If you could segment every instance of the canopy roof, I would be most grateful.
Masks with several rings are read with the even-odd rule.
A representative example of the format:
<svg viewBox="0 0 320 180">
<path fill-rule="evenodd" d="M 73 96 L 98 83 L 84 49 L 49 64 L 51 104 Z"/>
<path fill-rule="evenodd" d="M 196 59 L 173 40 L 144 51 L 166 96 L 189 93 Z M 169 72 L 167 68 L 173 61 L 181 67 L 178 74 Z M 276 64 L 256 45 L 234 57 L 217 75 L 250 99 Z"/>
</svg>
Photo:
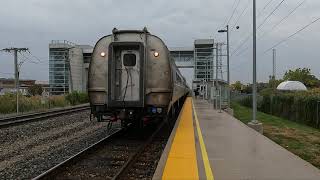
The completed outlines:
<svg viewBox="0 0 320 180">
<path fill-rule="evenodd" d="M 285 81 L 281 83 L 280 83 L 277 88 L 277 90 L 292 91 L 305 91 L 307 90 L 306 86 L 302 83 L 298 81 Z"/>
</svg>

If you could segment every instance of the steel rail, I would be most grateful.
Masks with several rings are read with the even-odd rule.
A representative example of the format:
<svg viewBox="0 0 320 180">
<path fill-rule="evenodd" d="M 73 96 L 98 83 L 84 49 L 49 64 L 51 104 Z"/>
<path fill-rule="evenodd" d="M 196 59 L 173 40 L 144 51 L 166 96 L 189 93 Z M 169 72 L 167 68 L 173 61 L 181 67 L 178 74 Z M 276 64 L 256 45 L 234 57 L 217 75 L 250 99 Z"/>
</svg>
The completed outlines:
<svg viewBox="0 0 320 180">
<path fill-rule="evenodd" d="M 84 149 L 72 156 L 60 163 L 32 179 L 34 180 L 38 180 L 50 175 L 50 174 L 54 174 L 57 170 L 65 165 L 70 162 L 74 160 L 84 154 L 96 148 L 107 141 L 108 141 L 124 132 L 125 129 L 122 128 L 117 130 L 111 134 L 110 134 L 97 142 Z"/>
<path fill-rule="evenodd" d="M 139 156 L 144 150 L 150 144 L 154 138 L 164 126 L 166 123 L 163 121 L 159 126 L 147 140 L 147 141 L 143 143 L 135 153 L 131 155 L 127 162 L 126 162 L 118 172 L 112 179 L 112 180 L 116 180 L 120 179 L 120 177 L 125 175 L 125 174 L 134 163 Z"/>
<path fill-rule="evenodd" d="M 51 111 L 33 113 L 20 115 L 18 116 L 14 116 L 2 118 L 0 120 L 0 128 L 2 128 L 10 126 L 17 125 L 22 123 L 38 121 L 44 119 L 54 117 L 71 113 L 90 109 L 90 106 L 88 105 L 83 105 L 81 106 L 71 107 L 62 109 L 50 110 Z"/>
<path fill-rule="evenodd" d="M 116 137 L 119 136 L 124 133 L 126 129 L 123 128 L 116 131 L 110 135 L 104 138 L 88 147 L 84 149 L 78 153 L 70 157 L 64 161 L 60 163 L 43 173 L 32 179 L 34 180 L 47 179 L 49 179 L 53 177 L 57 174 L 58 174 L 60 170 L 67 166 L 75 162 L 87 154 L 89 154 L 97 149 L 104 144 L 109 142 Z M 142 143 L 138 149 L 130 155 L 130 156 L 115 175 L 112 179 L 118 179 L 125 174 L 130 167 L 144 150 L 152 141 L 154 138 L 164 126 L 167 123 L 163 122 L 159 126 L 146 141 Z"/>
</svg>

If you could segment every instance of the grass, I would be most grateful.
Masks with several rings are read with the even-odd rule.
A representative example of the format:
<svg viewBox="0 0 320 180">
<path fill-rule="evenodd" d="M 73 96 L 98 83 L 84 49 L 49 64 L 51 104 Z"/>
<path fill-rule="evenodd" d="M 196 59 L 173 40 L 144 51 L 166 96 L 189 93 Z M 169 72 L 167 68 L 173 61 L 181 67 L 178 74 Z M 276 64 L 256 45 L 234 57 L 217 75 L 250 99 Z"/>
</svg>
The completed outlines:
<svg viewBox="0 0 320 180">
<path fill-rule="evenodd" d="M 19 96 L 19 112 L 21 113 L 37 111 L 41 111 L 50 108 L 61 107 L 68 106 L 70 103 L 66 100 L 64 96 L 52 96 L 48 99 L 42 99 L 41 96 L 36 96 L 28 97 L 20 95 Z M 9 114 L 17 112 L 16 111 L 16 96 L 13 94 L 5 94 L 7 95 L 0 96 L 0 115 L 5 115 Z"/>
<path fill-rule="evenodd" d="M 71 93 L 66 95 L 52 96 L 48 97 L 50 98 L 43 98 L 40 96 L 32 96 L 30 97 L 24 96 L 20 94 L 19 97 L 19 112 L 21 113 L 46 110 L 50 108 L 61 107 L 86 103 L 89 101 L 86 93 L 74 92 Z M 17 95 L 8 93 L 4 95 L 0 96 L 0 116 L 4 116 L 16 112 L 16 96 Z"/>
<path fill-rule="evenodd" d="M 257 119 L 263 123 L 264 131 L 264 135 L 272 140 L 281 146 L 305 160 L 309 162 L 315 166 L 320 169 L 320 130 L 301 124 L 296 123 L 288 120 L 267 114 L 261 112 L 257 112 Z M 242 106 L 237 103 L 233 103 L 232 106 L 234 110 L 234 116 L 242 122 L 247 123 L 252 119 L 252 109 Z"/>
</svg>

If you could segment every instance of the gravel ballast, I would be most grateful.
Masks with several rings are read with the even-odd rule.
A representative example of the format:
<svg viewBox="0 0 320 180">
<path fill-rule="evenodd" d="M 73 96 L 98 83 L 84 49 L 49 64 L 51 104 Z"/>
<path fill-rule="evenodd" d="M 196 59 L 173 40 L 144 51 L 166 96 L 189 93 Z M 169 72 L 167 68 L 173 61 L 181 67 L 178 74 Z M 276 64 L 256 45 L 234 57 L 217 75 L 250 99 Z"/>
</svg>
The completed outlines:
<svg viewBox="0 0 320 180">
<path fill-rule="evenodd" d="M 107 122 L 98 122 L 94 120 L 90 121 L 89 116 L 90 112 L 88 110 L 66 115 L 65 115 L 40 121 L 23 124 L 16 126 L 0 129 L 0 175 L 1 179 L 29 179 L 38 175 L 69 157 L 101 139 L 111 133 L 107 129 Z M 119 125 L 114 125 L 114 129 L 119 128 Z"/>
</svg>

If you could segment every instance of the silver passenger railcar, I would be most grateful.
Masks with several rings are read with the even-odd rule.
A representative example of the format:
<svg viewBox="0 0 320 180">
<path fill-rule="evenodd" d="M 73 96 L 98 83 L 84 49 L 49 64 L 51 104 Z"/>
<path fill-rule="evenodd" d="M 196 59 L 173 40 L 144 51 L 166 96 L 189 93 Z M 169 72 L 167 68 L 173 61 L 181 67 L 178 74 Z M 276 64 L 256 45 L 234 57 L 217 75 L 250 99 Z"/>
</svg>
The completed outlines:
<svg viewBox="0 0 320 180">
<path fill-rule="evenodd" d="M 184 99 L 190 91 L 183 76 L 182 76 L 171 57 L 168 49 L 164 42 L 158 37 L 149 33 L 145 27 L 143 30 L 118 30 L 114 28 L 111 35 L 104 36 L 97 42 L 94 48 L 89 69 L 88 88 L 92 114 L 100 121 L 108 117 L 109 120 L 114 121 L 121 120 L 123 125 L 130 123 L 136 123 L 142 126 L 150 121 L 157 120 L 162 120 L 175 112 L 176 108 L 181 105 Z"/>
</svg>

